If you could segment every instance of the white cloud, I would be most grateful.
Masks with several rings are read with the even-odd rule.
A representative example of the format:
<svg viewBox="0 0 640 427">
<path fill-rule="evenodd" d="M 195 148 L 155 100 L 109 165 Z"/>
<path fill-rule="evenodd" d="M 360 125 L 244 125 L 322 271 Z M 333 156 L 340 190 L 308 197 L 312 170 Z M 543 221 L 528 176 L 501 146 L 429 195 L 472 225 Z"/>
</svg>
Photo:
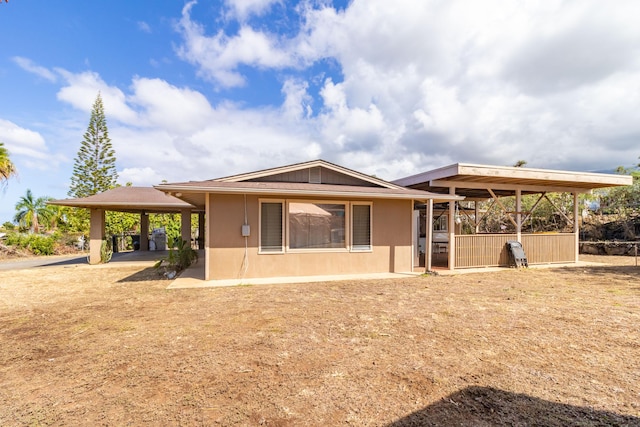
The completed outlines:
<svg viewBox="0 0 640 427">
<path fill-rule="evenodd" d="M 44 67 L 40 66 L 36 64 L 31 60 L 27 58 L 17 56 L 12 58 L 14 62 L 20 66 L 24 70 L 34 74 L 48 81 L 52 82 L 56 82 L 57 78 L 54 72 Z"/>
<path fill-rule="evenodd" d="M 193 2 L 186 5 L 183 10 L 183 14 L 179 27 L 185 41 L 177 50 L 178 55 L 183 59 L 197 66 L 201 75 L 205 78 L 210 79 L 225 87 L 231 87 L 242 86 L 245 82 L 245 78 L 235 69 L 241 64 L 262 68 L 279 68 L 290 65 L 292 61 L 289 54 L 279 46 L 279 42 L 276 36 L 257 31 L 246 25 L 241 26 L 236 35 L 230 36 L 220 30 L 213 36 L 206 36 L 204 26 L 191 20 L 190 11 L 195 3 Z"/>
<path fill-rule="evenodd" d="M 57 152 L 52 152 L 46 141 L 44 136 L 38 131 L 31 130 L 7 120 L 0 119 L 0 141 L 4 142 L 5 146 L 9 152 L 11 160 L 16 165 L 21 176 L 26 174 L 25 172 L 31 169 L 38 171 L 36 177 L 44 171 L 48 172 L 57 169 L 61 163 L 66 161 L 65 155 Z"/>
<path fill-rule="evenodd" d="M 640 125 L 631 118 L 640 106 L 638 83 L 640 79 L 640 28 L 634 22 L 638 5 L 633 2 L 608 3 L 559 1 L 539 3 L 483 2 L 392 2 L 355 0 L 342 13 L 328 8 L 305 10 L 307 26 L 297 40 L 308 58 L 330 56 L 339 60 L 344 78 L 342 82 L 326 84 L 321 91 L 324 106 L 322 118 L 326 146 L 337 141 L 344 158 L 363 158 L 363 151 L 369 154 L 368 162 L 391 165 L 383 167 L 394 177 L 424 170 L 433 160 L 470 161 L 510 165 L 517 159 L 526 158 L 532 167 L 585 167 L 622 164 L 628 156 L 631 146 L 640 136 Z M 413 171 L 406 169 L 405 158 L 414 158 Z M 374 135 L 364 132 L 368 126 Z"/>
<path fill-rule="evenodd" d="M 106 115 L 111 119 L 115 119 L 130 124 L 136 124 L 138 120 L 136 112 L 127 105 L 127 101 L 124 94 L 119 88 L 107 85 L 97 73 L 88 71 L 80 73 L 73 73 L 59 68 L 55 70 L 65 79 L 67 85 L 60 89 L 57 95 L 59 100 L 66 102 L 79 109 L 86 112 L 90 112 L 98 94 L 102 97 Z"/>
<path fill-rule="evenodd" d="M 629 4 L 624 8 L 630 16 L 620 16 L 620 8 L 600 2 L 586 2 L 577 7 L 569 3 L 537 15 L 534 24 L 511 57 L 505 61 L 504 76 L 512 80 L 527 92 L 555 93 L 598 82 L 621 69 L 638 64 L 637 55 L 637 42 L 640 37 L 640 28 L 632 23 L 632 17 L 640 13 L 640 4 Z M 629 54 L 635 51 L 635 55 Z"/>
<path fill-rule="evenodd" d="M 632 2 L 604 10 L 595 2 L 567 2 L 559 0 L 542 3 L 354 0 L 341 12 L 319 3 L 305 2 L 299 7 L 301 31 L 284 39 L 264 22 L 258 27 L 251 18 L 266 13 L 275 1 L 228 3 L 238 21 L 237 32 L 229 35 L 219 28 L 208 35 L 204 25 L 191 19 L 192 2 L 185 7 L 179 28 L 185 43 L 177 50 L 204 78 L 225 89 L 251 83 L 241 71 L 249 68 L 272 72 L 281 83 L 281 100 L 267 107 L 250 107 L 217 96 L 213 106 L 205 93 L 155 78 L 135 77 L 126 89 L 109 85 L 95 72 L 74 73 L 56 69 L 65 82 L 57 98 L 88 114 L 98 91 L 102 93 L 121 181 L 138 185 L 211 178 L 321 157 L 389 180 L 458 161 L 508 165 L 522 158 L 532 167 L 587 168 L 617 166 L 636 158 L 640 128 L 636 113 L 640 108 L 640 35 L 630 13 L 621 13 L 618 9 L 636 10 Z M 319 78 L 312 66 L 327 58 L 339 66 L 338 76 Z M 591 58 L 589 52 L 604 62 Z"/>
<path fill-rule="evenodd" d="M 273 4 L 282 2 L 279 0 L 226 0 L 225 2 L 230 11 L 230 16 L 239 20 L 244 21 L 252 15 L 261 15 L 270 8 Z"/>
<path fill-rule="evenodd" d="M 147 22 L 143 21 L 138 21 L 137 24 L 139 30 L 145 33 L 150 34 L 152 33 L 152 30 L 150 26 Z"/>
<path fill-rule="evenodd" d="M 12 157 L 20 155 L 36 159 L 46 159 L 48 156 L 48 151 L 44 139 L 40 133 L 21 127 L 10 121 L 6 120 L 0 119 L 0 141 L 5 143 L 5 146 Z"/>
<path fill-rule="evenodd" d="M 322 2 L 303 2 L 297 8 L 301 25 L 298 34 L 278 35 L 276 28 L 251 18 L 274 11 L 275 1 L 228 2 L 226 18 L 238 20 L 233 33 L 195 21 L 191 15 L 194 2 L 185 6 L 179 28 L 184 43 L 177 50 L 181 57 L 196 66 L 199 74 L 219 88 L 231 88 L 250 83 L 240 70 L 250 68 L 277 73 L 282 84 L 283 103 L 267 108 L 250 108 L 223 101 L 213 107 L 202 93 L 157 79 L 135 78 L 128 95 L 110 87 L 123 112 L 122 125 L 136 123 L 137 128 L 123 127 L 111 133 L 122 137 L 118 150 L 131 166 L 142 155 L 165 180 L 201 179 L 321 157 L 390 179 L 457 161 L 509 164 L 525 158 L 531 167 L 585 167 L 623 164 L 636 150 L 640 127 L 633 114 L 640 106 L 638 83 L 640 76 L 639 31 L 633 20 L 636 3 L 622 1 L 613 6 L 594 1 L 576 2 L 558 0 L 542 3 L 440 1 L 413 1 L 353 0 L 344 10 L 336 10 Z M 319 79 L 307 73 L 316 62 L 326 59 L 335 60 L 341 71 L 340 79 Z M 77 86 L 105 87 L 97 76 L 84 76 L 93 83 Z"/>
<path fill-rule="evenodd" d="M 118 88 L 106 85 L 97 73 L 64 74 L 68 84 L 58 93 L 61 100 L 84 112 L 90 109 L 95 96 L 95 89 L 100 88 L 103 95 L 110 136 L 116 155 L 120 183 L 131 182 L 135 185 L 156 184 L 163 180 L 180 181 L 191 179 L 208 179 L 235 173 L 319 157 L 322 149 L 308 127 L 311 122 L 305 115 L 308 98 L 304 85 L 291 80 L 282 87 L 287 99 L 280 108 L 245 109 L 233 103 L 223 102 L 214 108 L 203 94 L 192 89 L 176 87 L 161 79 L 134 78 L 126 93 Z M 120 111 L 131 112 L 126 115 L 119 113 L 120 120 L 110 120 L 111 112 L 104 94 L 110 94 L 111 105 L 119 105 Z M 135 122 L 127 118 L 135 113 Z M 75 126 L 86 126 L 86 121 Z"/>
<path fill-rule="evenodd" d="M 151 167 L 141 167 L 137 168 L 128 168 L 118 171 L 118 184 L 124 185 L 131 183 L 135 186 L 152 186 L 161 183 L 163 178 L 156 170 Z"/>
<path fill-rule="evenodd" d="M 282 87 L 282 92 L 285 96 L 285 100 L 282 106 L 282 111 L 284 115 L 295 120 L 302 118 L 310 118 L 313 112 L 312 107 L 313 98 L 307 93 L 308 86 L 307 82 L 291 78 L 285 81 Z"/>
<path fill-rule="evenodd" d="M 128 102 L 135 105 L 140 110 L 137 125 L 141 125 L 163 129 L 179 134 L 192 132 L 207 125 L 211 117 L 212 108 L 204 95 L 188 88 L 179 88 L 171 85 L 165 81 L 158 79 L 135 78 L 132 87 L 133 94 L 129 97 Z M 124 109 L 130 109 L 126 105 Z"/>
</svg>

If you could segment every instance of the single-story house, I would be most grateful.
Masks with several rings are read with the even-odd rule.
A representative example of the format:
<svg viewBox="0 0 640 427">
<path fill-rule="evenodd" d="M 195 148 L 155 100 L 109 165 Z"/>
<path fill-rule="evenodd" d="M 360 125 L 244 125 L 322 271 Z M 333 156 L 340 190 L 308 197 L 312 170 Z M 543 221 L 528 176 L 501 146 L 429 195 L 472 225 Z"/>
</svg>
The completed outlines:
<svg viewBox="0 0 640 427">
<path fill-rule="evenodd" d="M 415 224 L 412 219 L 416 203 L 457 201 L 463 198 L 454 194 L 437 194 L 405 187 L 321 160 L 204 181 L 162 184 L 154 187 L 205 211 L 205 280 L 293 276 L 340 275 L 368 273 L 414 272 Z"/>
<path fill-rule="evenodd" d="M 181 212 L 183 240 L 191 239 L 191 214 L 199 213 L 199 235 L 203 237 L 205 280 L 376 273 L 429 271 L 433 267 L 433 248 L 444 249 L 449 269 L 508 264 L 504 244 L 509 240 L 521 241 L 532 263 L 576 262 L 578 258 L 578 194 L 597 188 L 632 184 L 629 176 L 462 164 L 457 164 L 390 182 L 321 160 L 307 162 L 210 180 L 158 184 L 154 188 L 122 187 L 89 198 L 58 200 L 54 204 L 89 208 L 91 212 L 91 261 L 99 261 L 99 244 L 104 235 L 104 210 L 116 210 L 140 213 L 143 236 L 148 234 L 148 212 Z M 574 194 L 574 229 L 572 233 L 545 234 L 535 235 L 522 232 L 522 224 L 527 215 L 519 208 L 523 194 L 544 194 L 559 191 Z M 516 233 L 456 235 L 454 218 L 459 201 L 495 200 L 498 205 L 503 196 L 516 196 L 517 211 L 505 213 L 516 227 Z M 433 205 L 445 206 L 448 211 L 444 225 L 440 216 L 434 233 Z M 427 225 L 421 228 L 421 209 Z M 149 248 L 141 240 L 141 250 Z"/>
</svg>

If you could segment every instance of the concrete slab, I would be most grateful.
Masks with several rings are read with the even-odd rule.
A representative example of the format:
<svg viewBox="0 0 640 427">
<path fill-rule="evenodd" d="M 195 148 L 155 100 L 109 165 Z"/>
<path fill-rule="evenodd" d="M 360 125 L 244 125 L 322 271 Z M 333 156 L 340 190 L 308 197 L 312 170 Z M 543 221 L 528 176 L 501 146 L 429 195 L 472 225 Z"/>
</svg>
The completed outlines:
<svg viewBox="0 0 640 427">
<path fill-rule="evenodd" d="M 201 262 L 192 266 L 185 271 L 169 285 L 167 289 L 176 289 L 199 288 L 236 286 L 295 283 L 306 283 L 351 280 L 362 280 L 389 279 L 407 277 L 415 277 L 420 275 L 420 273 L 380 273 L 345 275 L 300 276 L 286 277 L 256 278 L 217 280 L 204 281 L 204 266 Z"/>
</svg>

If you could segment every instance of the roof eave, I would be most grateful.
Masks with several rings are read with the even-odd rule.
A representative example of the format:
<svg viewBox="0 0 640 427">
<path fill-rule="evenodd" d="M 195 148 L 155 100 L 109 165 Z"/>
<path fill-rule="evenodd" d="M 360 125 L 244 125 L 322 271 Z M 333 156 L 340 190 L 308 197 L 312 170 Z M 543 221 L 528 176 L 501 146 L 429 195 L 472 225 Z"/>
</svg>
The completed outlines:
<svg viewBox="0 0 640 427">
<path fill-rule="evenodd" d="M 425 200 L 444 201 L 450 201 L 463 200 L 465 196 L 447 195 L 426 192 L 418 193 L 412 191 L 405 193 L 382 193 L 362 191 L 363 192 L 349 191 L 336 191 L 314 190 L 259 188 L 233 187 L 215 187 L 217 188 L 171 185 L 162 184 L 154 188 L 169 193 L 207 193 L 230 194 L 279 195 L 313 196 L 332 197 L 366 198 L 385 199 Z"/>
<path fill-rule="evenodd" d="M 567 185 L 568 188 L 586 188 L 591 189 L 630 185 L 634 182 L 630 175 L 622 175 L 588 172 L 527 168 L 520 168 L 508 166 L 496 166 L 462 163 L 458 163 L 392 181 L 395 183 L 405 187 L 423 183 L 427 183 L 433 186 L 437 186 L 436 182 L 450 181 L 452 185 L 465 188 L 469 181 L 459 181 L 455 178 L 459 175 L 490 178 L 515 180 L 522 179 L 533 180 L 537 179 L 571 183 L 581 182 L 583 186 L 577 186 Z M 515 188 L 519 184 L 508 184 Z M 538 185 L 544 186 L 544 183 Z"/>
<path fill-rule="evenodd" d="M 127 211 L 133 212 L 138 211 L 151 210 L 161 212 L 178 212 L 185 209 L 197 209 L 197 207 L 186 202 L 179 204 L 162 204 L 137 202 L 133 203 L 121 202 L 89 202 L 75 201 L 71 199 L 49 200 L 47 204 L 77 208 L 96 209 Z"/>
</svg>

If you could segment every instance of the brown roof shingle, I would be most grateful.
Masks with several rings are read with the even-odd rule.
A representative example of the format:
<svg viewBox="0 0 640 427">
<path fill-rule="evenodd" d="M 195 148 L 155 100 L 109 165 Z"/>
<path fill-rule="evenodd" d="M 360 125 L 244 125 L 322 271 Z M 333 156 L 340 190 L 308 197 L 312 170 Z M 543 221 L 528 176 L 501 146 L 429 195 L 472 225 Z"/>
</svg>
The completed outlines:
<svg viewBox="0 0 640 427">
<path fill-rule="evenodd" d="M 86 208 L 97 208 L 115 211 L 132 212 L 160 212 L 164 213 L 179 212 L 183 209 L 193 209 L 194 206 L 178 198 L 167 194 L 152 187 L 129 187 L 119 187 L 94 195 L 82 198 L 53 200 L 47 203 L 55 205 Z"/>
</svg>

